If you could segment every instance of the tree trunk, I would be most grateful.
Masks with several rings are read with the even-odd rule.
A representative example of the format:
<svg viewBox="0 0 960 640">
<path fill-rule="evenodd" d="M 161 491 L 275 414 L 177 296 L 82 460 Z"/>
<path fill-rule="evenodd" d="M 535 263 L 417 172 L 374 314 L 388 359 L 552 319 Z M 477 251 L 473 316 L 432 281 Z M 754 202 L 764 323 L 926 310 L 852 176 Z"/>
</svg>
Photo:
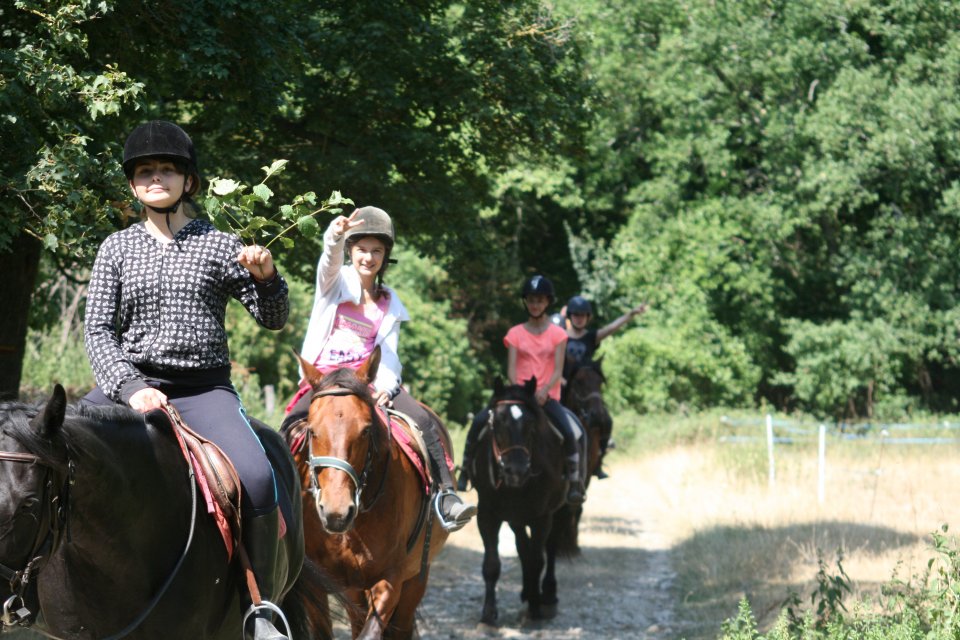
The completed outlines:
<svg viewBox="0 0 960 640">
<path fill-rule="evenodd" d="M 0 315 L 0 399 L 18 399 L 25 347 L 31 298 L 39 265 L 41 246 L 39 242 L 24 233 L 12 240 L 11 251 L 0 252 L 0 299 L 5 307 Z"/>
</svg>

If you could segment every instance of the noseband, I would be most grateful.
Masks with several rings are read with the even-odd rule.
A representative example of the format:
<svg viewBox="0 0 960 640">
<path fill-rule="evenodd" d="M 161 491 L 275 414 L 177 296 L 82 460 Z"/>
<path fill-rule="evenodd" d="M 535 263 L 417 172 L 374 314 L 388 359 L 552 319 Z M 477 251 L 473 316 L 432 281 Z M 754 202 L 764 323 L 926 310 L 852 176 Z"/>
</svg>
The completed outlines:
<svg viewBox="0 0 960 640">
<path fill-rule="evenodd" d="M 68 477 L 62 480 L 58 491 L 54 491 L 55 477 L 55 468 L 43 463 L 39 457 L 30 453 L 0 451 L 0 461 L 4 461 L 43 466 L 45 470 L 42 483 L 43 491 L 40 502 L 46 504 L 26 565 L 19 571 L 0 563 L 0 578 L 7 581 L 13 594 L 3 604 L 3 611 L 0 621 L 4 627 L 26 624 L 33 613 L 27 608 L 24 598 L 34 576 L 39 572 L 44 560 L 49 557 L 59 545 L 61 530 L 66 518 L 66 507 L 73 468 L 72 463 L 68 463 Z"/>
<path fill-rule="evenodd" d="M 368 446 L 363 468 L 359 474 L 351 464 L 345 459 L 333 456 L 314 456 L 313 451 L 313 433 L 308 424 L 307 428 L 308 462 L 310 473 L 311 486 L 310 490 L 316 501 L 322 492 L 318 481 L 319 472 L 325 468 L 337 469 L 347 474 L 353 482 L 355 488 L 353 503 L 358 512 L 364 512 L 370 509 L 382 492 L 386 478 L 386 471 L 382 475 L 381 480 L 375 496 L 370 504 L 363 508 L 361 502 L 361 495 L 368 482 L 375 446 Z M 314 392 L 311 397 L 311 403 L 320 398 L 334 396 L 360 396 L 355 392 L 343 387 L 332 387 Z M 388 440 L 390 437 L 389 426 L 386 426 Z M 370 407 L 373 415 L 377 414 L 376 409 Z"/>
</svg>

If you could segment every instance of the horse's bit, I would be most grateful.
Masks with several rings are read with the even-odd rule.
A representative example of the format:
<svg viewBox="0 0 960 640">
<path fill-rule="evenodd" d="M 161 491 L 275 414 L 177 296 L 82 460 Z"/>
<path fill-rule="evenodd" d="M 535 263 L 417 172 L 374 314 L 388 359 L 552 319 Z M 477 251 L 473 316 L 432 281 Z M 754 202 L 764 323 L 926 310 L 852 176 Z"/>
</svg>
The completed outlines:
<svg viewBox="0 0 960 640">
<path fill-rule="evenodd" d="M 47 508 L 43 510 L 44 516 L 40 523 L 28 561 L 24 568 L 19 571 L 0 563 L 0 577 L 9 582 L 13 594 L 3 604 L 3 611 L 0 620 L 5 627 L 25 624 L 33 613 L 27 608 L 24 597 L 33 576 L 39 572 L 41 563 L 58 545 L 65 512 L 70 482 L 64 481 L 59 492 L 53 493 L 54 477 L 54 468 L 43 463 L 39 457 L 30 453 L 0 451 L 0 461 L 16 462 L 43 466 L 45 470 L 41 503 L 47 502 Z M 73 466 L 68 464 L 68 478 L 72 478 Z"/>
<path fill-rule="evenodd" d="M 307 427 L 308 463 L 310 474 L 311 486 L 310 491 L 316 501 L 321 492 L 317 478 L 319 471 L 325 468 L 332 468 L 337 469 L 347 474 L 353 482 L 355 487 L 353 502 L 359 513 L 366 510 L 361 508 L 361 495 L 366 485 L 369 476 L 374 449 L 373 445 L 367 448 L 367 453 L 361 473 L 357 473 L 355 469 L 347 460 L 333 456 L 313 456 L 312 444 L 313 438 L 312 430 Z M 342 387 L 332 387 L 314 392 L 311 397 L 311 403 L 318 398 L 333 396 L 342 396 L 357 395 L 352 391 Z M 378 497 L 383 486 L 386 474 L 383 474 L 377 493 Z M 388 439 L 389 437 L 389 427 L 387 427 Z"/>
</svg>

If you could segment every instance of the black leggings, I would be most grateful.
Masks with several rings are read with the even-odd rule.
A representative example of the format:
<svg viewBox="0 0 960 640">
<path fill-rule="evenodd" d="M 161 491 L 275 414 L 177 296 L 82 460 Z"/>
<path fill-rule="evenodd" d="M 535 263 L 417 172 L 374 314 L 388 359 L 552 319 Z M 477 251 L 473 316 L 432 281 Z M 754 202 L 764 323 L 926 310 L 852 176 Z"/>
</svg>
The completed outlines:
<svg viewBox="0 0 960 640">
<path fill-rule="evenodd" d="M 442 443 L 440 434 L 442 427 L 431 413 L 423 408 L 407 391 L 401 388 L 400 392 L 392 401 L 393 407 L 398 411 L 410 416 L 417 424 L 423 436 L 431 466 L 433 477 L 438 479 L 441 487 L 446 490 L 453 490 L 454 483 L 450 470 L 446 463 L 446 453 Z M 304 394 L 297 402 L 284 419 L 281 427 L 281 431 L 285 430 L 289 425 L 307 417 L 312 396 L 311 394 Z"/>
<path fill-rule="evenodd" d="M 267 514 L 274 510 L 278 503 L 277 487 L 272 468 L 261 443 L 250 425 L 238 395 L 231 385 L 216 385 L 205 387 L 189 387 L 173 384 L 151 384 L 165 394 L 189 427 L 221 448 L 236 468 L 242 487 L 241 495 L 245 515 L 256 516 Z M 117 404 L 106 396 L 99 387 L 95 388 L 82 399 L 82 403 L 96 405 L 110 405 Z"/>
</svg>

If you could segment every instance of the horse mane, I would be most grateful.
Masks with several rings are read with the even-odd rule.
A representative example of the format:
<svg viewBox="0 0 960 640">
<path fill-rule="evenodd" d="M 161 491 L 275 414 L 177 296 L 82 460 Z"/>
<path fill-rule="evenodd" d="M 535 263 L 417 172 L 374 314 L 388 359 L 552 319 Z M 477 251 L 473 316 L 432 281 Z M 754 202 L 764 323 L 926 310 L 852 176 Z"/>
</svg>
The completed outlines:
<svg viewBox="0 0 960 640">
<path fill-rule="evenodd" d="M 518 402 L 522 404 L 537 416 L 538 435 L 542 435 L 549 427 L 549 421 L 543 407 L 538 403 L 533 395 L 529 393 L 523 385 L 515 384 L 506 386 L 498 393 L 495 391 L 490 403 L 491 410 L 497 402 L 504 401 Z"/>
<path fill-rule="evenodd" d="M 143 426 L 143 417 L 130 408 L 122 406 L 100 406 L 81 404 L 67 405 L 63 427 L 49 438 L 30 425 L 30 421 L 38 415 L 43 407 L 43 401 L 33 404 L 14 401 L 0 403 L 0 429 L 18 442 L 29 452 L 37 456 L 42 463 L 60 471 L 65 471 L 72 451 L 89 451 L 92 447 L 92 438 L 84 438 L 84 433 L 94 431 L 98 424 L 109 423 L 118 426 Z M 104 463 L 110 461 L 106 456 Z"/>
<path fill-rule="evenodd" d="M 348 367 L 341 367 L 325 375 L 315 387 L 313 392 L 318 392 L 333 388 L 343 388 L 361 400 L 368 406 L 372 419 L 382 428 L 374 430 L 375 435 L 374 446 L 378 451 L 383 436 L 387 433 L 387 427 L 381 419 L 381 414 L 376 408 L 373 396 L 367 383 L 359 378 L 355 370 Z"/>
<path fill-rule="evenodd" d="M 600 377 L 601 383 L 606 383 L 606 378 L 599 360 L 593 360 L 591 359 L 578 363 L 571 374 L 570 382 L 574 381 L 581 370 L 597 372 L 595 373 Z"/>
</svg>

